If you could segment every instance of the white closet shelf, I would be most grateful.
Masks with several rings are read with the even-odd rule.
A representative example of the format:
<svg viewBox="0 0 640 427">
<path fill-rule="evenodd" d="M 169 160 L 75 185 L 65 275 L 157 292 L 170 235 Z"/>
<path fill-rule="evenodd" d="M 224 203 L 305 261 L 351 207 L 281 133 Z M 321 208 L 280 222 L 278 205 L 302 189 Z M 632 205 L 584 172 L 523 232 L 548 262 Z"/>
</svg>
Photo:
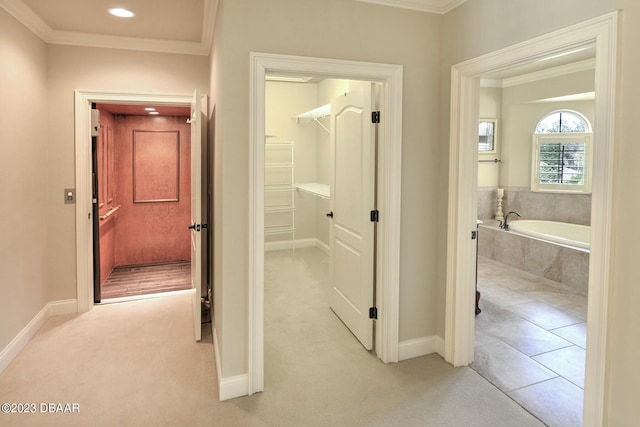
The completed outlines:
<svg viewBox="0 0 640 427">
<path fill-rule="evenodd" d="M 319 119 L 329 116 L 331 113 L 331 104 L 326 104 L 311 110 L 298 115 L 294 117 L 294 118 L 299 125 L 303 121 L 309 121 L 313 120 L 326 131 L 330 134 L 330 131 L 324 124 L 319 121 Z"/>
<path fill-rule="evenodd" d="M 303 113 L 293 117 L 298 120 L 303 119 L 310 119 L 314 120 L 326 117 L 330 115 L 331 109 L 331 104 L 326 104 L 321 106 Z"/>
<path fill-rule="evenodd" d="M 295 208 L 287 206 L 269 206 L 264 208 L 266 214 L 267 213 L 283 213 L 294 212 Z"/>
<path fill-rule="evenodd" d="M 325 199 L 330 199 L 330 186 L 326 184 L 316 183 L 302 183 L 296 185 L 296 188 L 300 190 L 318 197 Z"/>
<path fill-rule="evenodd" d="M 290 233 L 294 233 L 295 231 L 295 227 L 287 226 L 273 226 L 269 227 L 265 227 L 264 235 L 273 235 Z"/>
<path fill-rule="evenodd" d="M 294 142 L 292 141 L 266 141 L 265 144 L 270 147 L 274 147 L 274 148 L 278 146 L 285 147 L 290 147 L 294 146 Z M 266 138 L 272 137 L 274 136 L 266 136 Z"/>
<path fill-rule="evenodd" d="M 289 192 L 295 189 L 295 186 L 287 184 L 277 184 L 273 185 L 266 185 L 265 188 L 265 192 L 278 192 L 289 191 Z"/>
</svg>

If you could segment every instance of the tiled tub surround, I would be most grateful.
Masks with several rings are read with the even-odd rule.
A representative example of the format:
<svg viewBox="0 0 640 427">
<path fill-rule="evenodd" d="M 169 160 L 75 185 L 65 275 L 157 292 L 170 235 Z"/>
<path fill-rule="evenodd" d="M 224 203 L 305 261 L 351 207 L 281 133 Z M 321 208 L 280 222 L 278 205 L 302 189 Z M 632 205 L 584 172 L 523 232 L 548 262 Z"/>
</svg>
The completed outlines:
<svg viewBox="0 0 640 427">
<path fill-rule="evenodd" d="M 532 192 L 529 188 L 506 187 L 503 200 L 503 213 L 506 214 L 510 211 L 517 211 L 522 215 L 522 219 L 532 219 L 556 221 L 584 225 L 590 225 L 591 199 L 591 194 L 565 194 Z M 477 192 L 478 218 L 482 220 L 494 219 L 497 206 L 496 187 L 480 187 Z"/>
<path fill-rule="evenodd" d="M 479 226 L 478 249 L 479 255 L 488 258 L 529 273 L 557 282 L 558 286 L 587 296 L 588 286 L 589 258 L 588 251 L 567 247 L 521 235 L 511 231 L 505 231 L 499 228 L 497 221 L 490 220 Z"/>
</svg>

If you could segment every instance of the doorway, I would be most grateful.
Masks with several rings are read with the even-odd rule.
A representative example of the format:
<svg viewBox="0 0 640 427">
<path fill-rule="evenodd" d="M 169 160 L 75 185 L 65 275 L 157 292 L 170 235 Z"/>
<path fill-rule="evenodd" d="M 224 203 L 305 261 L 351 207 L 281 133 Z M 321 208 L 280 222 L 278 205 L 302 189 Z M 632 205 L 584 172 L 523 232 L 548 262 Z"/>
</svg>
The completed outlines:
<svg viewBox="0 0 640 427">
<path fill-rule="evenodd" d="M 317 77 L 375 81 L 382 84 L 380 109 L 383 116 L 379 130 L 381 148 L 378 161 L 380 166 L 378 179 L 380 216 L 378 227 L 376 263 L 376 305 L 378 309 L 378 318 L 376 324 L 376 353 L 383 362 L 398 361 L 398 322 L 400 207 L 402 88 L 402 66 L 256 53 L 251 53 L 250 58 L 251 67 L 250 132 L 250 154 L 251 176 L 250 186 L 249 279 L 249 358 L 248 395 L 264 390 L 264 224 L 264 166 L 265 162 L 264 141 L 266 133 L 265 120 L 265 76 L 269 73 L 279 73 Z"/>
<path fill-rule="evenodd" d="M 99 115 L 99 128 L 96 133 L 93 159 L 94 199 L 94 303 L 113 302 L 162 293 L 191 289 L 190 232 L 185 226 L 190 220 L 190 142 L 189 107 L 110 104 L 101 103 L 94 106 Z"/>
<path fill-rule="evenodd" d="M 604 412 L 604 386 L 607 310 L 607 302 L 610 280 L 611 217 L 612 197 L 612 171 L 613 167 L 616 70 L 616 58 L 618 14 L 613 13 L 454 66 L 452 70 L 452 99 L 450 169 L 449 227 L 448 233 L 445 359 L 456 366 L 467 365 L 473 361 L 475 301 L 474 285 L 476 244 L 469 236 L 476 227 L 477 213 L 476 191 L 478 148 L 467 141 L 477 141 L 479 82 L 484 75 L 513 68 L 522 64 L 531 64 L 552 56 L 570 52 L 592 44 L 596 46 L 595 115 L 596 124 L 594 154 L 591 220 L 591 250 L 589 272 L 589 309 L 587 323 L 589 339 L 586 350 L 586 367 L 583 423 L 588 426 L 601 424 Z"/>
<path fill-rule="evenodd" d="M 369 215 L 375 210 L 376 152 L 375 123 L 370 119 L 378 104 L 379 85 L 370 82 L 290 76 L 267 75 L 266 90 L 265 189 L 265 293 L 272 295 L 275 289 L 284 289 L 283 284 L 273 281 L 294 280 L 301 285 L 316 278 L 327 284 L 319 287 L 313 294 L 322 294 L 321 298 L 303 299 L 279 308 L 283 310 L 296 309 L 312 312 L 314 304 L 322 304 L 324 309 L 331 308 L 336 317 L 368 351 L 373 348 L 374 322 L 370 307 L 374 306 L 374 283 L 375 223 Z M 307 279 L 295 278 L 287 269 L 308 269 L 317 273 L 322 272 L 321 276 L 310 275 Z M 309 289 L 314 289 L 314 283 L 308 283 Z M 267 301 L 280 300 L 275 296 Z"/>
<path fill-rule="evenodd" d="M 130 93 L 75 91 L 76 212 L 77 301 L 79 313 L 88 312 L 93 306 L 94 281 L 93 258 L 93 186 L 91 165 L 92 157 L 91 137 L 93 128 L 92 121 L 91 104 L 113 104 L 173 106 L 190 108 L 191 137 L 191 205 L 190 209 L 191 219 L 187 225 L 191 230 L 191 289 L 195 339 L 199 341 L 201 336 L 202 284 L 208 273 L 208 267 L 201 261 L 210 258 L 202 252 L 207 250 L 204 242 L 210 240 L 208 235 L 210 231 L 207 227 L 207 199 L 208 186 L 201 181 L 207 177 L 206 168 L 208 155 L 202 147 L 202 141 L 207 135 L 207 98 L 202 97 L 196 89 L 193 96 L 177 95 L 153 95 Z"/>
</svg>

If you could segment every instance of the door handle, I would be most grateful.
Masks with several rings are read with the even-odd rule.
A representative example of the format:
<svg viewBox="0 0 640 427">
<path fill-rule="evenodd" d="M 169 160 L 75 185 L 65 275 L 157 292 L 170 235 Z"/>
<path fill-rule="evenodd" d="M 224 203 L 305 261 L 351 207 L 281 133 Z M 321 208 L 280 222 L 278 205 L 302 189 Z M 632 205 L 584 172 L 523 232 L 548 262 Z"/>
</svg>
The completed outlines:
<svg viewBox="0 0 640 427">
<path fill-rule="evenodd" d="M 332 211 L 328 213 L 327 212 L 326 217 L 331 218 L 333 218 L 334 215 Z"/>
</svg>

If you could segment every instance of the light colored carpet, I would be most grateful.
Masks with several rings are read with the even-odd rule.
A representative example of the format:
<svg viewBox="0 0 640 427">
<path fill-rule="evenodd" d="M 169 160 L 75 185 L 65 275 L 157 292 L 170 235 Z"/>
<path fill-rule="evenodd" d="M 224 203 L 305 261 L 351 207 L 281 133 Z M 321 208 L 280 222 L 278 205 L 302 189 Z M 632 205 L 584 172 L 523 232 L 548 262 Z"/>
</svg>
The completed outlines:
<svg viewBox="0 0 640 427">
<path fill-rule="evenodd" d="M 0 402 L 39 403 L 78 403 L 80 414 L 0 414 L 0 426 L 364 426 L 543 426 L 539 421 L 469 368 L 453 368 L 435 354 L 386 366 L 364 349 L 326 306 L 326 260 L 318 250 L 311 250 L 267 254 L 265 316 L 265 392 L 219 403 L 210 328 L 204 324 L 202 343 L 193 342 L 191 308 L 188 294 L 99 306 L 80 316 L 62 316 L 51 318 L 36 336 L 0 377 Z"/>
</svg>

